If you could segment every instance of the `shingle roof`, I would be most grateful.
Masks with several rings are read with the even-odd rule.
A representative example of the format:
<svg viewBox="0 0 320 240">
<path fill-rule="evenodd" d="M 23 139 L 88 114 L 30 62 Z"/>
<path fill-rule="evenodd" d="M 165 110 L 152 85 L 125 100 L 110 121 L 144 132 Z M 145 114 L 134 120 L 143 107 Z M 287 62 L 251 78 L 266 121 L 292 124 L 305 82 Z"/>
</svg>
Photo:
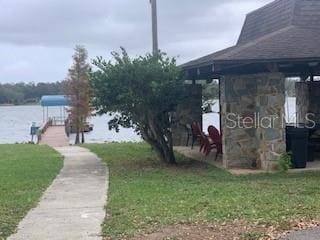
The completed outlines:
<svg viewBox="0 0 320 240">
<path fill-rule="evenodd" d="M 292 15 L 294 11 L 294 6 L 295 1 L 289 0 L 278 0 L 271 3 L 247 15 L 246 19 L 241 32 L 238 42 L 238 44 L 242 44 L 247 43 L 258 38 L 287 27 L 291 25 L 292 19 Z"/>
<path fill-rule="evenodd" d="M 247 15 L 246 20 L 241 32 L 237 45 L 192 61 L 182 65 L 186 68 L 195 67 L 215 62 L 232 61 L 278 60 L 285 59 L 309 59 L 320 58 L 320 0 L 277 0 Z"/>
</svg>

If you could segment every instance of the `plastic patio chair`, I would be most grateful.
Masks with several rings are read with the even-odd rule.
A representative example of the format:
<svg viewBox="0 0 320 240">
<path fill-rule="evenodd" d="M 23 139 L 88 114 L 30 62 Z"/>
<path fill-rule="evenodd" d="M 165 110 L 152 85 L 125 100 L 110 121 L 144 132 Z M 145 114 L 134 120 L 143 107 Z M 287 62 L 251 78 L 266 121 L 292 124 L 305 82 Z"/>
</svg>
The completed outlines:
<svg viewBox="0 0 320 240">
<path fill-rule="evenodd" d="M 205 152 L 207 151 L 208 143 L 207 138 L 202 131 L 199 123 L 195 122 L 193 122 L 192 125 L 192 131 L 193 135 L 192 140 L 192 148 L 194 147 L 194 143 L 198 140 L 199 140 L 200 146 L 200 152 L 204 151 Z"/>
<path fill-rule="evenodd" d="M 219 154 L 223 154 L 222 147 L 222 138 L 221 134 L 220 134 L 218 129 L 213 126 L 209 126 L 208 129 L 208 131 L 210 139 L 210 146 L 207 150 L 206 154 L 209 155 L 211 150 L 214 149 L 216 149 L 216 155 L 215 159 L 216 161 Z"/>
</svg>

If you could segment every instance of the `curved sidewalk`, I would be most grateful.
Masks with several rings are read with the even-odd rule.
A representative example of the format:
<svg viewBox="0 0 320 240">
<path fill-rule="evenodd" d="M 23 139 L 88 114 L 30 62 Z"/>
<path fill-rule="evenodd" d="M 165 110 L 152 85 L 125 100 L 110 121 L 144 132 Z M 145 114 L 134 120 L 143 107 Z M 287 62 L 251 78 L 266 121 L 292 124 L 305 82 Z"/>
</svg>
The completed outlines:
<svg viewBox="0 0 320 240">
<path fill-rule="evenodd" d="M 93 240 L 101 239 L 101 225 L 105 216 L 105 212 L 104 208 L 107 201 L 108 175 L 108 171 L 106 165 L 100 161 L 98 157 L 86 149 L 78 147 L 63 147 L 55 149 L 65 156 L 64 166 L 61 172 L 44 194 L 40 202 L 36 208 L 30 211 L 24 219 L 19 224 L 17 233 L 8 238 L 10 240 L 42 240 L 46 239 L 55 240 Z"/>
</svg>

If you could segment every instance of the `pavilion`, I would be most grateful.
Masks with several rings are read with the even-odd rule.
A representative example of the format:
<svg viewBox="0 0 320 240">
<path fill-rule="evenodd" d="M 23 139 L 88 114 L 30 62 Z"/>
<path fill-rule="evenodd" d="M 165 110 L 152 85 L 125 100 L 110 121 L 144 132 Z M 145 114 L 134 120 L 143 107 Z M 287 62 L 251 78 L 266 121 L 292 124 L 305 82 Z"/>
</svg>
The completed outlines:
<svg viewBox="0 0 320 240">
<path fill-rule="evenodd" d="M 205 80 L 218 79 L 220 86 L 220 108 L 224 150 L 223 162 L 224 168 L 250 168 L 254 167 L 265 170 L 271 170 L 276 167 L 278 156 L 286 151 L 286 133 L 282 118 L 285 114 L 285 79 L 289 77 L 296 77 L 300 79 L 296 86 L 298 119 L 300 123 L 306 122 L 305 113 L 314 113 L 314 120 L 319 123 L 320 119 L 320 82 L 316 81 L 316 76 L 320 76 L 320 0 L 277 0 L 248 14 L 236 45 L 218 52 L 200 58 L 189 62 L 182 66 L 187 80 L 191 80 L 195 84 L 197 80 Z M 236 124 L 230 128 L 230 116 L 236 115 L 248 120 L 251 118 L 276 116 L 271 127 L 265 128 L 258 124 L 250 128 L 245 128 Z"/>
</svg>

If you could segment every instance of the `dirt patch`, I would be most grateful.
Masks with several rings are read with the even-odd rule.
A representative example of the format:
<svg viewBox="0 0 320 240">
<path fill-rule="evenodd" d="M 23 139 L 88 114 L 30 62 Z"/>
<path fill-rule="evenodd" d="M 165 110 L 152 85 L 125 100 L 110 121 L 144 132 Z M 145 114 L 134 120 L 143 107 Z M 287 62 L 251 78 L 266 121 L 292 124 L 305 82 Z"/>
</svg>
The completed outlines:
<svg viewBox="0 0 320 240">
<path fill-rule="evenodd" d="M 230 224 L 222 224 L 218 225 L 212 224 L 183 225 L 177 225 L 166 227 L 155 233 L 138 236 L 130 240 L 223 240 L 245 240 L 262 239 L 266 236 L 265 233 L 267 230 L 266 228 L 255 226 L 249 226 L 246 224 L 236 223 Z"/>
<path fill-rule="evenodd" d="M 277 227 L 261 225 L 254 225 L 236 221 L 231 223 L 213 224 L 181 224 L 165 227 L 156 232 L 142 235 L 129 239 L 132 240 L 276 240 L 281 239 L 290 232 L 308 229 L 320 226 L 320 221 L 302 219 L 304 220 L 299 220 L 289 221 L 286 226 L 279 226 Z"/>
<path fill-rule="evenodd" d="M 200 173 L 206 173 L 206 172 L 210 165 L 206 163 L 201 162 L 186 158 L 179 156 L 177 160 L 177 164 L 173 165 L 164 163 L 159 160 L 150 159 L 146 159 L 145 161 L 138 160 L 140 161 L 133 161 L 129 162 L 124 166 L 119 166 L 119 168 L 122 171 L 135 170 L 148 172 L 146 171 L 160 170 L 164 170 L 175 173 L 183 172 L 184 173 L 189 172 L 202 174 Z"/>
</svg>

